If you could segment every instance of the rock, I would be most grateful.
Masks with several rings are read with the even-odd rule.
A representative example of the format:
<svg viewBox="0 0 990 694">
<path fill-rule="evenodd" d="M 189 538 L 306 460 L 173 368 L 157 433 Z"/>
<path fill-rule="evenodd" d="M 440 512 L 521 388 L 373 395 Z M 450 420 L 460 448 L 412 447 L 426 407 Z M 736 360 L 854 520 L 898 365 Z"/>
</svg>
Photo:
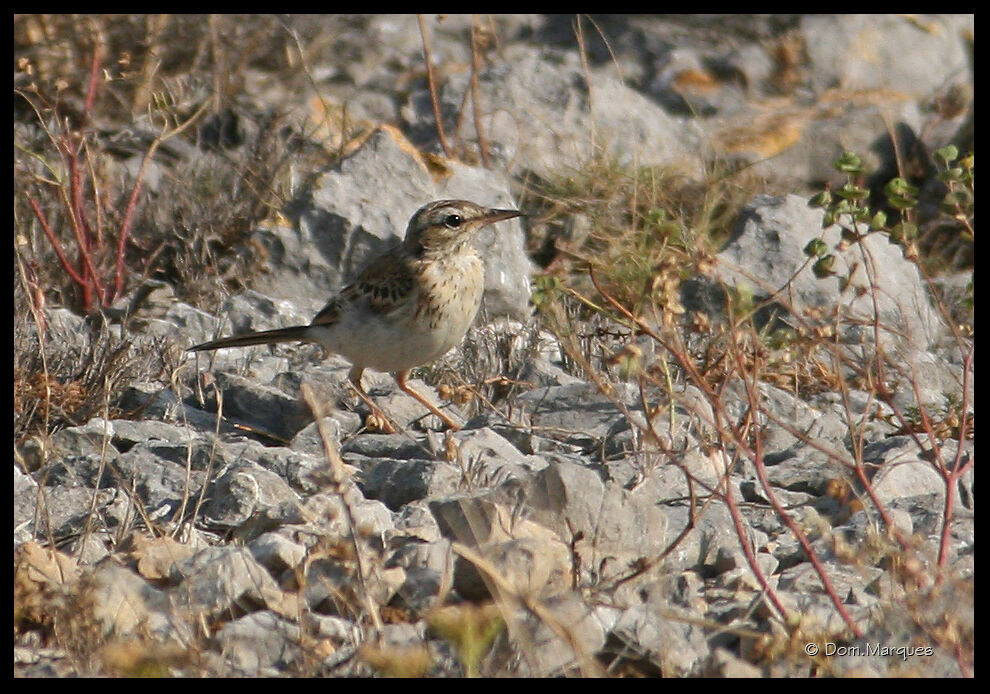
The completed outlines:
<svg viewBox="0 0 990 694">
<path fill-rule="evenodd" d="M 248 546 L 255 559 L 275 576 L 279 576 L 284 572 L 293 569 L 302 562 L 306 554 L 306 548 L 302 545 L 292 541 L 276 532 L 269 532 L 261 535 L 250 542 Z"/>
<path fill-rule="evenodd" d="M 169 599 L 173 609 L 188 615 L 202 614 L 215 615 L 225 613 L 239 605 L 243 607 L 264 606 L 285 616 L 294 617 L 298 608 L 297 601 L 290 594 L 283 594 L 268 572 L 255 560 L 246 548 L 233 546 L 221 547 L 209 547 L 184 560 L 174 563 L 169 579 L 176 585 L 169 592 Z"/>
<path fill-rule="evenodd" d="M 88 599 L 92 617 L 100 626 L 104 637 L 130 637 L 149 633 L 158 639 L 179 639 L 191 636 L 180 623 L 175 623 L 171 618 L 171 609 L 167 593 L 157 589 L 133 572 L 116 564 L 111 558 L 101 562 L 85 579 L 84 591 Z"/>
<path fill-rule="evenodd" d="M 263 676 L 276 673 L 297 663 L 302 656 L 300 645 L 301 631 L 297 625 L 269 610 L 248 614 L 224 624 L 214 637 L 227 663 L 241 676 Z"/>
<path fill-rule="evenodd" d="M 539 472 L 527 493 L 525 503 L 531 510 L 531 518 L 554 531 L 579 558 L 581 572 L 598 580 L 613 578 L 628 572 L 636 562 L 656 557 L 665 548 L 667 517 L 648 496 L 632 493 L 613 483 L 603 483 L 595 471 L 572 464 L 556 463 Z"/>
<path fill-rule="evenodd" d="M 445 537 L 467 547 L 480 557 L 480 562 L 473 561 L 472 557 L 458 554 L 454 564 L 454 586 L 465 599 L 479 601 L 501 597 L 506 589 L 512 595 L 520 595 L 534 598 L 562 593 L 571 587 L 572 569 L 570 551 L 557 534 L 534 522 L 512 517 L 511 509 L 483 497 L 462 497 L 433 502 L 430 507 Z M 501 581 L 492 580 L 492 571 Z"/>
<path fill-rule="evenodd" d="M 685 677 L 695 672 L 710 653 L 704 631 L 697 625 L 687 621 L 681 622 L 676 617 L 676 611 L 666 610 L 668 616 L 662 616 L 646 605 L 631 607 L 624 611 L 611 635 L 628 648 L 655 663 L 664 677 Z"/>
<path fill-rule="evenodd" d="M 855 243 L 844 253 L 838 254 L 834 269 L 838 276 L 817 280 L 803 250 L 811 239 L 822 237 L 830 244 L 838 242 L 839 230 L 835 226 L 822 230 L 822 212 L 808 207 L 806 199 L 790 195 L 782 197 L 759 196 L 745 209 L 730 242 L 719 254 L 719 276 L 731 286 L 750 291 L 761 297 L 780 297 L 778 309 L 787 313 L 787 305 L 800 312 L 841 306 L 844 318 L 849 322 L 842 335 L 843 341 L 851 345 L 870 340 L 871 331 L 850 325 L 859 321 L 869 327 L 874 317 L 869 278 L 865 274 L 860 250 Z M 876 295 L 879 308 L 878 320 L 890 330 L 881 332 L 894 347 L 898 342 L 893 331 L 905 335 L 911 348 L 923 348 L 937 339 L 942 329 L 916 267 L 904 259 L 899 249 L 880 236 L 872 235 L 862 240 L 873 261 L 877 286 L 872 293 Z M 859 295 L 853 290 L 840 291 L 840 279 L 851 274 L 852 288 L 866 288 L 865 294 Z"/>
<path fill-rule="evenodd" d="M 298 502 L 299 498 L 289 487 L 283 478 L 253 463 L 245 462 L 230 467 L 208 488 L 205 502 L 201 511 L 204 519 L 211 523 L 232 527 L 238 526 L 245 522 L 249 517 L 266 509 L 284 502 Z"/>
<path fill-rule="evenodd" d="M 927 95 L 951 81 L 965 79 L 971 68 L 957 29 L 949 18 L 934 16 L 915 19 L 893 15 L 805 15 L 801 21 L 801 31 L 813 69 L 809 75 L 814 85 L 820 89 L 837 85 L 859 89 L 868 88 L 882 88 L 903 91 L 918 97 Z M 905 51 L 904 46 L 911 46 L 911 51 Z"/>
<path fill-rule="evenodd" d="M 514 46 L 507 49 L 503 59 L 495 62 L 481 74 L 478 85 L 486 103 L 499 105 L 485 121 L 485 136 L 498 160 L 543 176 L 578 166 L 596 154 L 595 146 L 599 144 L 619 159 L 631 164 L 635 157 L 641 165 L 679 165 L 689 169 L 698 164 L 692 152 L 700 134 L 689 125 L 669 115 L 649 100 L 616 79 L 614 74 L 593 74 L 589 82 L 575 53 L 527 46 Z M 436 135 L 429 124 L 432 112 L 428 93 L 422 91 L 414 94 L 402 115 L 420 126 L 413 135 L 425 139 Z M 469 75 L 451 76 L 442 93 L 442 107 L 452 120 L 460 110 L 460 105 L 469 86 Z M 473 141 L 476 137 L 472 123 L 465 123 L 465 136 Z"/>
<path fill-rule="evenodd" d="M 410 460 L 376 459 L 368 464 L 368 469 L 362 476 L 360 484 L 363 492 L 368 498 L 380 500 L 391 509 L 396 510 L 408 502 L 436 495 L 441 496 L 455 492 L 461 479 L 461 472 L 451 464 L 427 460 Z"/>
<path fill-rule="evenodd" d="M 498 173 L 453 162 L 443 163 L 445 176 L 441 184 L 436 182 L 423 162 L 395 129 L 385 128 L 375 133 L 354 155 L 342 162 L 340 168 L 323 175 L 310 200 L 296 211 L 296 228 L 258 229 L 253 239 L 265 249 L 271 261 L 272 273 L 256 279 L 255 288 L 266 295 L 283 298 L 317 297 L 309 308 L 315 312 L 372 260 L 402 239 L 411 215 L 426 202 L 437 199 L 468 199 L 484 206 L 513 208 L 507 181 Z M 517 221 L 507 221 L 478 235 L 477 243 L 486 262 L 486 315 L 515 315 L 521 317 L 528 315 L 530 263 L 523 252 L 523 237 Z M 372 202 L 366 195 L 371 181 L 378 194 Z"/>
<path fill-rule="evenodd" d="M 517 401 L 526 408 L 531 425 L 541 431 L 542 436 L 561 440 L 571 445 L 587 450 L 599 444 L 624 416 L 611 398 L 600 394 L 593 384 L 583 383 L 534 389 L 522 394 Z M 614 396 L 629 407 L 633 407 L 639 397 L 632 384 L 624 384 Z"/>
<path fill-rule="evenodd" d="M 596 674 L 598 665 L 591 658 L 604 645 L 606 636 L 602 624 L 593 610 L 572 594 L 550 599 L 542 603 L 546 615 L 541 618 L 523 610 L 510 617 L 518 635 L 510 634 L 514 648 L 506 648 L 507 642 L 497 643 L 492 654 L 493 666 L 507 668 L 517 676 L 540 677 L 554 676 L 572 672 L 583 672 L 588 675 Z M 519 658 L 519 647 L 525 657 Z M 566 634 L 566 640 L 559 634 Z"/>
</svg>

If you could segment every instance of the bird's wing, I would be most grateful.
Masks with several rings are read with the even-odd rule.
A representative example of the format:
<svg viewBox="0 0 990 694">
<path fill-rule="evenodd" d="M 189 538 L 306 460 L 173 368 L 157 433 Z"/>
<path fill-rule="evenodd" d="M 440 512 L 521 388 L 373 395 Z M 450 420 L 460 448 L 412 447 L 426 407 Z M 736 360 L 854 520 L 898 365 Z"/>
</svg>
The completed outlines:
<svg viewBox="0 0 990 694">
<path fill-rule="evenodd" d="M 413 270 L 408 259 L 399 253 L 393 252 L 381 256 L 363 271 L 354 282 L 347 286 L 328 303 L 312 321 L 312 325 L 331 325 L 338 322 L 342 313 L 348 305 L 363 305 L 374 314 L 386 317 L 402 305 L 407 297 L 413 293 L 415 284 Z"/>
</svg>

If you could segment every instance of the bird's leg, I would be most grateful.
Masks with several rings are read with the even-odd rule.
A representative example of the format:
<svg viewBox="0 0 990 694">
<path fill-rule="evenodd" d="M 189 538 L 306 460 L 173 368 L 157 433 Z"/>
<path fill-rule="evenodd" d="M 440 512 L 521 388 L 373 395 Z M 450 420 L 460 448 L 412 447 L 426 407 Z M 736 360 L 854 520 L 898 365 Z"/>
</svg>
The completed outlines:
<svg viewBox="0 0 990 694">
<path fill-rule="evenodd" d="M 359 397 L 371 410 L 372 414 L 376 419 L 379 424 L 379 428 L 386 433 L 394 434 L 397 430 L 385 413 L 376 405 L 370 396 L 363 388 L 361 384 L 361 377 L 363 373 L 363 369 L 355 366 L 351 370 L 348 377 Z"/>
<path fill-rule="evenodd" d="M 401 390 L 416 399 L 434 414 L 440 418 L 451 430 L 457 431 L 462 427 L 427 400 L 427 399 L 408 385 L 407 380 L 409 374 L 409 370 L 397 372 L 394 377 Z"/>
</svg>

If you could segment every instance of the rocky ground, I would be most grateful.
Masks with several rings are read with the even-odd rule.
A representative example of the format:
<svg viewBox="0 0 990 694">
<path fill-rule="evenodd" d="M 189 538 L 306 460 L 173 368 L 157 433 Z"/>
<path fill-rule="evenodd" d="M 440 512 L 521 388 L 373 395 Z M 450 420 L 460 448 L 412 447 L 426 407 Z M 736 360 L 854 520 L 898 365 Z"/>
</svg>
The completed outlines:
<svg viewBox="0 0 990 694">
<path fill-rule="evenodd" d="M 31 281 L 35 267 L 59 267 L 36 216 L 15 214 L 20 283 L 15 286 L 14 671 L 16 676 L 116 675 L 243 676 L 901 676 L 972 676 L 975 670 L 972 310 L 963 310 L 973 244 L 926 245 L 945 271 L 928 283 L 914 255 L 882 233 L 852 239 L 807 200 L 826 185 L 838 191 L 847 179 L 832 164 L 843 151 L 858 151 L 874 189 L 911 165 L 923 208 L 940 193 L 931 153 L 951 143 L 972 151 L 974 16 L 966 15 L 563 16 L 423 17 L 434 72 L 427 76 L 416 15 L 265 19 L 212 21 L 249 47 L 266 31 L 284 37 L 288 66 L 228 57 L 229 106 L 163 143 L 143 174 L 147 199 L 131 250 L 146 261 L 103 311 L 80 311 L 78 295 Z M 306 323 L 368 260 L 390 246 L 418 206 L 441 197 L 530 212 L 478 238 L 487 266 L 485 307 L 461 347 L 414 374 L 416 386 L 466 425 L 452 433 L 383 374 L 366 373 L 364 385 L 401 431 L 383 435 L 347 385 L 348 363 L 313 346 L 260 347 L 189 356 L 184 348 L 220 335 Z M 681 251 L 695 266 L 648 271 L 671 281 L 675 297 L 610 305 L 608 289 L 596 294 L 581 258 L 607 272 L 612 261 L 587 192 L 553 192 L 603 158 L 613 166 L 665 172 L 700 189 L 740 172 L 762 181 L 742 198 L 717 249 Z M 148 241 L 151 228 L 170 228 L 191 256 L 214 200 L 249 196 L 244 188 L 199 176 L 230 161 L 260 162 L 257 145 L 277 108 L 285 157 L 277 205 L 239 233 L 210 226 L 210 277 L 186 281 L 153 267 L 182 253 Z M 15 87 L 30 95 L 46 52 L 61 47 L 50 23 L 15 19 Z M 152 139 L 154 122 L 135 117 L 127 128 L 103 128 L 99 139 L 133 178 Z M 137 20 L 162 46 L 200 35 L 191 18 Z M 38 390 L 15 390 L 44 361 L 45 374 L 65 363 L 86 363 L 76 379 Z M 56 389 L 64 397 L 57 426 L 22 425 Z M 103 401 L 71 409 L 69 387 L 104 378 Z M 15 141 L 29 151 L 43 131 L 15 103 Z M 836 256 L 824 273 L 805 251 L 819 237 Z M 756 322 L 747 342 L 728 326 L 748 305 Z M 104 62 L 123 60 L 110 42 Z"/>
</svg>

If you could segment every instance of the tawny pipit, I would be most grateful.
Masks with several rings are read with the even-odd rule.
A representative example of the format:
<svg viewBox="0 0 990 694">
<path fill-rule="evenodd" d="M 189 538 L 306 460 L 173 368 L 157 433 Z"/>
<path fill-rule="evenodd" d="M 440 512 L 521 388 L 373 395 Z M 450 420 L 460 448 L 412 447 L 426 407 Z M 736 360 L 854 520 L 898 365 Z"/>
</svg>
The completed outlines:
<svg viewBox="0 0 990 694">
<path fill-rule="evenodd" d="M 437 200 L 422 207 L 411 217 L 402 245 L 372 262 L 354 281 L 331 299 L 310 324 L 232 336 L 192 346 L 188 352 L 294 341 L 317 343 L 349 360 L 353 365 L 348 378 L 388 432 L 394 430 L 388 419 L 364 391 L 360 381 L 364 368 L 392 372 L 399 387 L 456 430 L 458 425 L 407 384 L 408 370 L 435 360 L 460 343 L 480 308 L 484 286 L 484 264 L 470 241 L 475 232 L 489 224 L 523 215 L 517 210 L 487 208 L 464 200 Z"/>
</svg>

